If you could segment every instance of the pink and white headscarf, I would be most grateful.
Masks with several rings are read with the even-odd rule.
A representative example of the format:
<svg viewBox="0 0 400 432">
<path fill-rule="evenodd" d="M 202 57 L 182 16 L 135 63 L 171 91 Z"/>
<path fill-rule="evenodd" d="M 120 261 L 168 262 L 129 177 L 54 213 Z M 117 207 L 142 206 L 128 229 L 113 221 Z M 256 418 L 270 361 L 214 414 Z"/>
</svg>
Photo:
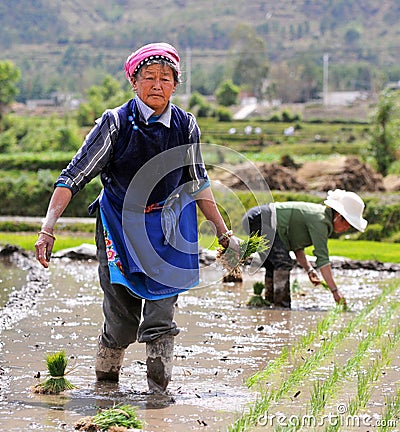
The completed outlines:
<svg viewBox="0 0 400 432">
<path fill-rule="evenodd" d="M 130 81 L 131 77 L 147 62 L 154 59 L 163 59 L 171 63 L 176 69 L 178 73 L 178 79 L 181 75 L 180 66 L 180 58 L 176 49 L 171 44 L 161 42 L 159 43 L 152 43 L 143 46 L 131 54 L 127 59 L 125 63 L 125 73 L 128 80 Z"/>
</svg>

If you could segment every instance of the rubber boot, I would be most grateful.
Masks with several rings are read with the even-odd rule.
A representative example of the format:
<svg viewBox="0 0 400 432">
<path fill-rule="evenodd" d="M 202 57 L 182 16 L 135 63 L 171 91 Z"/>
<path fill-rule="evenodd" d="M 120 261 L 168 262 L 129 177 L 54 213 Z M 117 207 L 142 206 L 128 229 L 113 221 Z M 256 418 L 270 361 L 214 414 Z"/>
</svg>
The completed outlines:
<svg viewBox="0 0 400 432">
<path fill-rule="evenodd" d="M 291 308 L 290 282 L 290 270 L 278 269 L 280 270 L 274 270 L 273 284 L 274 286 L 274 304 L 276 307 Z"/>
<path fill-rule="evenodd" d="M 174 336 L 167 334 L 161 336 L 153 341 L 146 342 L 146 352 L 147 358 L 146 362 L 147 368 L 147 379 L 149 390 L 155 393 L 164 393 L 171 379 L 173 362 Z"/>
<path fill-rule="evenodd" d="M 119 375 L 123 360 L 124 356 L 125 350 L 124 348 L 108 348 L 104 346 L 98 341 L 98 349 L 96 357 L 95 369 L 96 377 L 98 381 L 107 381 L 118 382 L 119 378 Z"/>
<path fill-rule="evenodd" d="M 273 304 L 274 302 L 274 289 L 273 278 L 269 277 L 270 276 L 265 276 L 265 299 L 269 304 Z"/>
</svg>

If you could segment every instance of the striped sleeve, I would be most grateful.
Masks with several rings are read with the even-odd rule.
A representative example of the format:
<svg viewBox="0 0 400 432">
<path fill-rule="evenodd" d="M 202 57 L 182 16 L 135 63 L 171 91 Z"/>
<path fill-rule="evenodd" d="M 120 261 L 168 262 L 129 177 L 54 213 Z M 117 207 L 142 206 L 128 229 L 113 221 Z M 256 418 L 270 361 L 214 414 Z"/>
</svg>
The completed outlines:
<svg viewBox="0 0 400 432">
<path fill-rule="evenodd" d="M 200 136 L 201 136 L 199 127 L 195 118 L 191 113 L 188 113 L 189 119 L 189 144 L 186 157 L 187 158 L 186 163 L 188 167 L 189 177 L 191 180 L 191 193 L 195 194 L 206 187 L 210 185 L 208 176 L 201 152 L 200 143 Z"/>
<path fill-rule="evenodd" d="M 74 195 L 84 188 L 86 184 L 96 177 L 107 164 L 112 154 L 113 145 L 115 144 L 118 137 L 119 123 L 118 113 L 114 110 L 108 110 L 97 120 L 95 125 L 86 137 L 81 147 L 66 168 L 62 171 L 55 184 L 62 184 L 69 188 Z"/>
</svg>

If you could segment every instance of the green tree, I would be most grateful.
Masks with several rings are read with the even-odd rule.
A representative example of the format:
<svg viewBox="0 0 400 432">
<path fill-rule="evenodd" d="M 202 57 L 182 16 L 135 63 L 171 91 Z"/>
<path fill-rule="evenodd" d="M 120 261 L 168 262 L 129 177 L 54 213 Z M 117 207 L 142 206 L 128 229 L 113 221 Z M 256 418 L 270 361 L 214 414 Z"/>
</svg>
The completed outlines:
<svg viewBox="0 0 400 432">
<path fill-rule="evenodd" d="M 197 106 L 201 106 L 206 104 L 207 102 L 205 97 L 198 92 L 193 92 L 189 100 L 188 105 L 188 109 L 192 109 Z"/>
<path fill-rule="evenodd" d="M 361 35 L 361 30 L 355 26 L 351 26 L 353 27 L 349 27 L 345 33 L 344 37 L 346 45 L 353 45 L 360 41 Z"/>
<path fill-rule="evenodd" d="M 18 92 L 17 84 L 20 78 L 20 72 L 18 68 L 10 61 L 0 61 L 0 123 L 8 106 L 14 101 L 16 96 Z"/>
<path fill-rule="evenodd" d="M 372 118 L 372 127 L 370 144 L 369 149 L 376 162 L 377 169 L 382 175 L 386 175 L 390 166 L 396 159 L 396 151 L 400 137 L 399 128 L 399 116 L 400 112 L 399 97 L 399 93 L 390 90 L 386 90 L 381 93 L 376 111 Z"/>
<path fill-rule="evenodd" d="M 132 97 L 132 93 L 130 91 L 126 91 L 117 80 L 110 76 L 106 76 L 101 85 L 90 87 L 87 91 L 88 100 L 78 108 L 77 117 L 77 121 L 80 126 L 88 126 L 93 124 L 94 120 L 100 116 L 107 108 L 115 107 L 122 104 Z"/>
<path fill-rule="evenodd" d="M 216 93 L 217 102 L 221 105 L 226 107 L 237 104 L 238 97 L 240 90 L 240 88 L 234 84 L 233 84 L 232 80 L 225 80 L 220 86 L 217 90 Z"/>
</svg>

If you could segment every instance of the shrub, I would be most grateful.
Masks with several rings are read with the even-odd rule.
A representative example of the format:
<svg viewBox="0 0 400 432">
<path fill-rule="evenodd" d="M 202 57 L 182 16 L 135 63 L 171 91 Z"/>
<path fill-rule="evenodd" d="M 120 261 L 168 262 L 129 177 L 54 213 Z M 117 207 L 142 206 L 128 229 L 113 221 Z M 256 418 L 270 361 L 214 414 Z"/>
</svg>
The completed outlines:
<svg viewBox="0 0 400 432">
<path fill-rule="evenodd" d="M 0 208 L 0 215 L 40 216 L 44 216 L 48 205 L 53 188 L 53 182 L 57 179 L 59 172 L 50 172 L 46 170 L 40 170 L 38 173 L 25 171 L 17 172 L 3 172 L 0 176 L 0 201 L 2 205 Z M 66 216 L 84 217 L 88 216 L 87 207 L 97 196 L 101 189 L 100 180 L 96 178 L 74 197 L 64 214 Z"/>
<path fill-rule="evenodd" d="M 282 122 L 293 122 L 298 121 L 300 120 L 300 116 L 297 114 L 293 114 L 286 110 L 282 111 Z"/>
<path fill-rule="evenodd" d="M 384 234 L 386 237 L 391 235 L 393 233 L 400 230 L 400 204 L 396 204 L 386 205 L 379 203 L 375 204 L 372 202 L 366 201 L 366 209 L 364 217 L 368 220 L 369 224 L 381 224 L 384 228 Z"/>
<path fill-rule="evenodd" d="M 400 243 L 400 231 L 395 233 L 387 240 L 394 243 Z"/>
<path fill-rule="evenodd" d="M 382 225 L 375 223 L 377 224 L 372 224 L 368 225 L 364 233 L 360 233 L 358 237 L 359 240 L 377 241 L 381 241 L 385 237 L 384 228 Z"/>
<path fill-rule="evenodd" d="M 205 103 L 198 107 L 197 114 L 198 117 L 208 117 L 212 115 L 213 111 L 211 104 Z"/>
<path fill-rule="evenodd" d="M 197 92 L 193 92 L 189 100 L 188 107 L 189 111 L 190 110 L 197 106 L 200 106 L 206 103 L 206 100 L 204 96 Z"/>
<path fill-rule="evenodd" d="M 61 171 L 69 163 L 75 152 L 28 152 L 24 153 L 0 154 L 0 166 L 2 170 L 26 170 L 35 171 L 42 169 Z M 3 176 L 7 177 L 8 173 L 3 173 Z"/>
<path fill-rule="evenodd" d="M 240 88 L 234 84 L 233 84 L 232 80 L 228 80 L 223 82 L 217 90 L 216 93 L 217 100 L 219 104 L 226 107 L 237 104 L 237 101 L 240 90 Z"/>
<path fill-rule="evenodd" d="M 15 133 L 11 130 L 8 130 L 1 134 L 0 135 L 0 153 L 4 153 L 13 149 L 14 148 L 16 148 L 17 140 Z"/>
<path fill-rule="evenodd" d="M 271 116 L 268 120 L 270 122 L 280 122 L 281 120 L 281 116 L 280 118 L 279 114 L 276 113 L 272 115 Z"/>
<path fill-rule="evenodd" d="M 218 120 L 219 121 L 223 121 L 227 122 L 232 121 L 233 117 L 232 112 L 227 108 L 222 107 L 218 107 L 215 112 L 215 115 Z"/>
</svg>

